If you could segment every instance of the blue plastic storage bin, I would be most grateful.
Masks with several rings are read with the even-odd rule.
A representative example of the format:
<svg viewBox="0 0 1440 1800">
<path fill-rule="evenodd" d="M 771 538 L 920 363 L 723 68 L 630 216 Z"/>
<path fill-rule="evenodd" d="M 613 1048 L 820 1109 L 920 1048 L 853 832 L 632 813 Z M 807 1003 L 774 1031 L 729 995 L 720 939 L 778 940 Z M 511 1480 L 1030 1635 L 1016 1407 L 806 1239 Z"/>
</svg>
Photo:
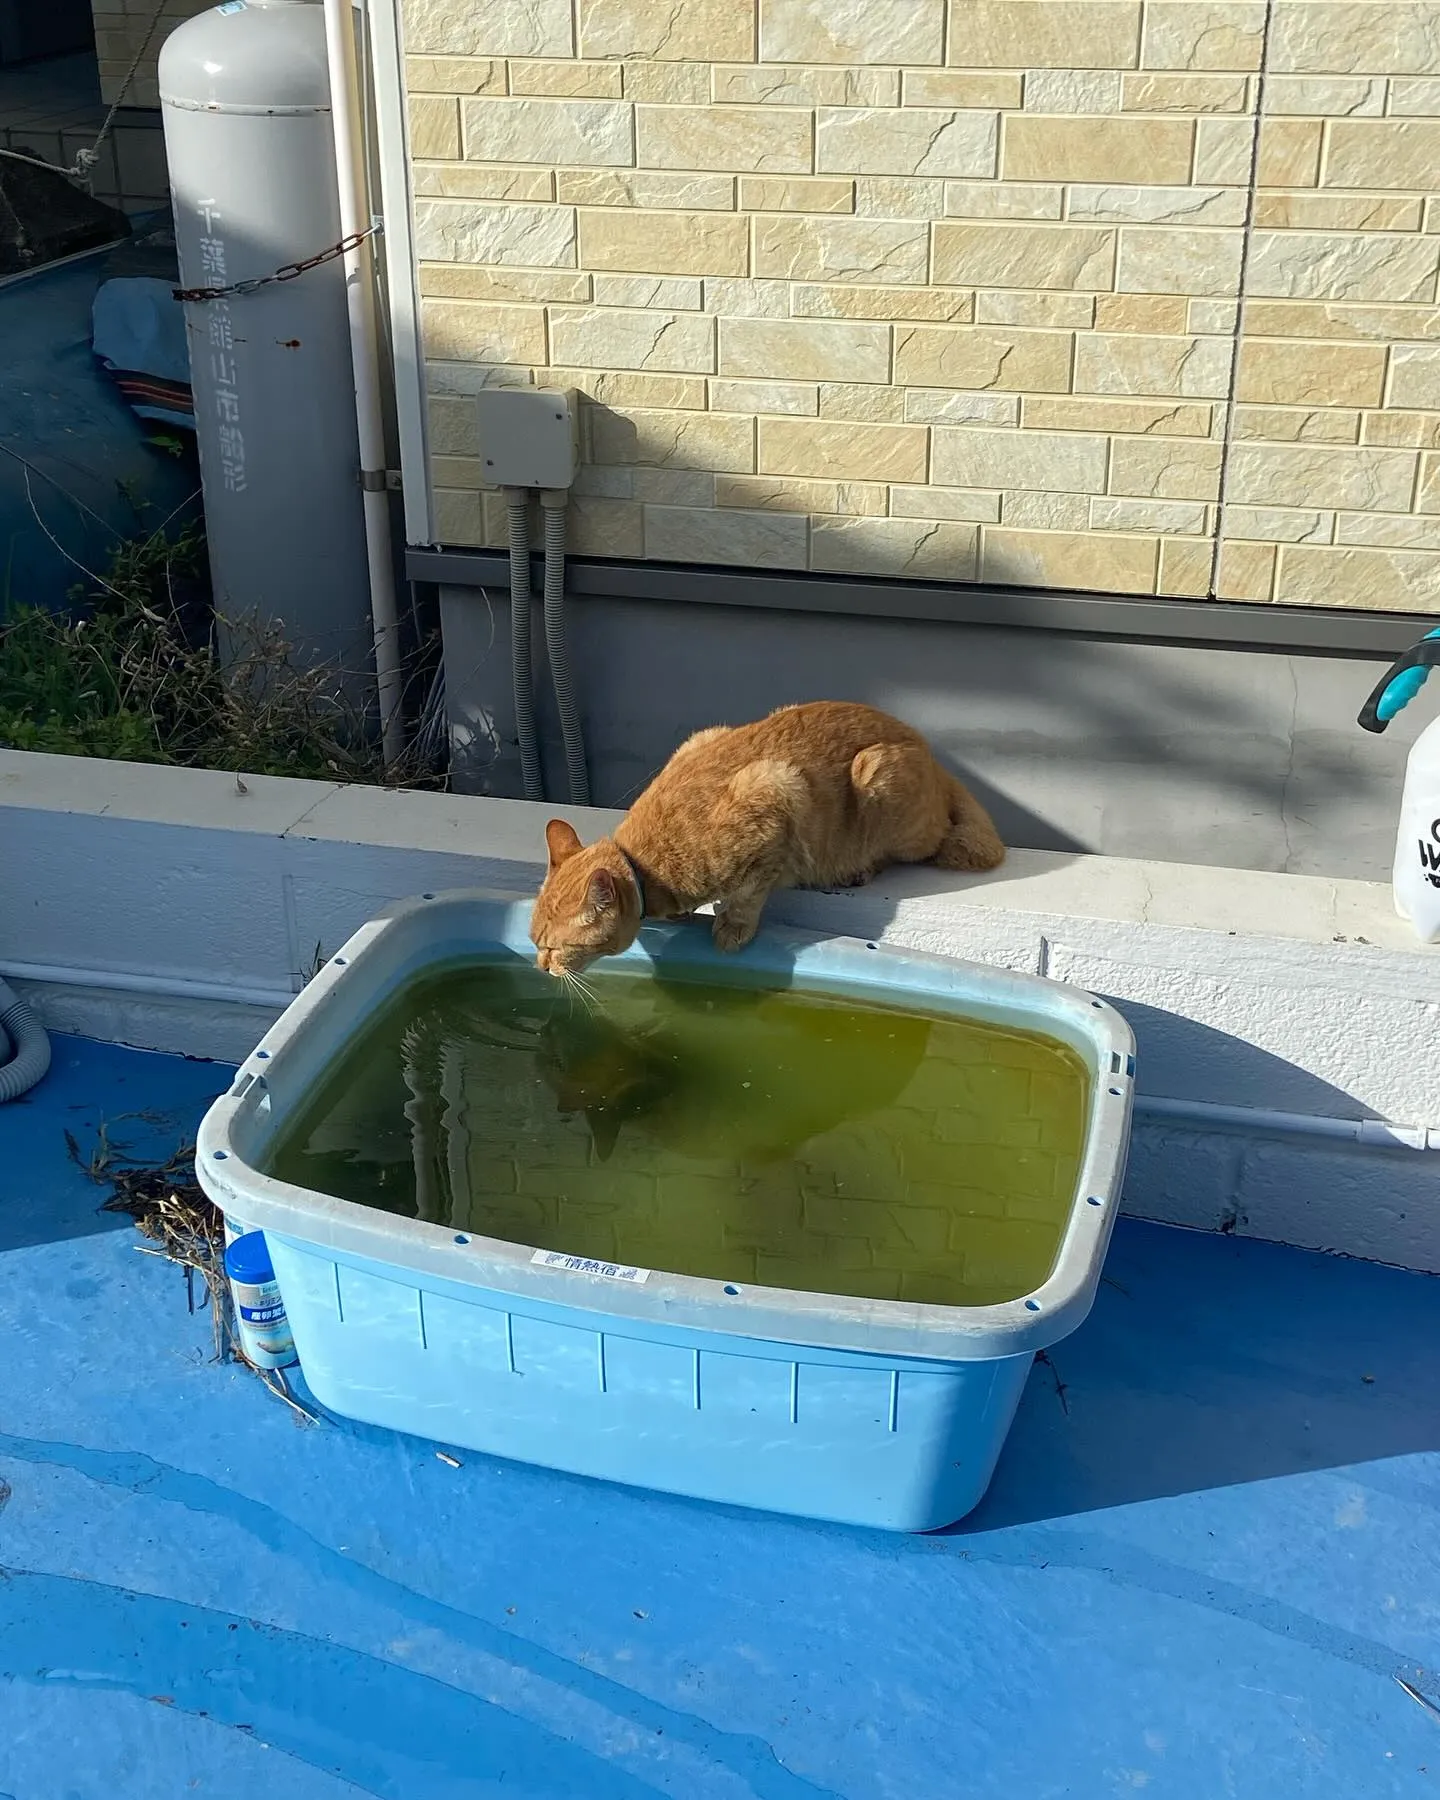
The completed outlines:
<svg viewBox="0 0 1440 1800">
<path fill-rule="evenodd" d="M 290 1006 L 205 1117 L 196 1149 L 199 1180 L 234 1225 L 264 1229 L 307 1384 L 334 1413 L 487 1453 L 675 1493 L 812 1517 L 914 1532 L 947 1525 L 971 1510 L 988 1486 L 1035 1352 L 1074 1331 L 1090 1310 L 1120 1197 L 1133 1091 L 1133 1036 L 1108 1004 L 1060 983 L 893 947 L 766 930 L 742 956 L 748 973 L 772 971 L 788 985 L 971 1017 L 1046 1035 L 1076 1050 L 1090 1073 L 1090 1109 L 1078 1183 L 1053 1269 L 1035 1293 L 998 1305 L 966 1308 L 814 1294 L 653 1272 L 642 1282 L 515 1245 L 306 1191 L 260 1173 L 269 1146 L 364 1024 L 392 993 L 429 969 L 506 950 L 529 954 L 529 903 L 493 893 L 458 892 L 401 903 L 361 929 Z M 737 966 L 692 925 L 648 928 L 622 961 L 644 968 L 656 959 L 716 979 Z"/>
</svg>

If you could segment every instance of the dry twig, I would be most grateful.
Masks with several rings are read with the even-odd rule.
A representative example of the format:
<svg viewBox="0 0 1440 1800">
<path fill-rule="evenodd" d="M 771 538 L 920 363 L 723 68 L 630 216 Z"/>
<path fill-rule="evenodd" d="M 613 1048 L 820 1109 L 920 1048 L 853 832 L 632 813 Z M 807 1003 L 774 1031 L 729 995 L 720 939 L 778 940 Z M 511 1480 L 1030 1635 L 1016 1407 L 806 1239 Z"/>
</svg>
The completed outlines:
<svg viewBox="0 0 1440 1800">
<path fill-rule="evenodd" d="M 140 1233 L 160 1246 L 155 1253 L 185 1269 L 191 1312 L 195 1310 L 193 1280 L 197 1273 L 203 1281 L 211 1310 L 217 1360 L 240 1354 L 230 1294 L 223 1264 L 225 1246 L 223 1216 L 200 1188 L 193 1174 L 194 1146 L 181 1148 L 162 1166 L 143 1166 L 116 1152 L 102 1124 L 98 1136 L 98 1147 L 87 1168 L 92 1179 L 112 1187 L 112 1196 L 102 1203 L 102 1210 L 123 1213 L 132 1219 Z"/>
<path fill-rule="evenodd" d="M 113 1142 L 104 1123 L 98 1128 L 96 1150 L 85 1160 L 73 1136 L 66 1134 L 71 1156 L 94 1181 L 113 1188 L 100 1210 L 122 1213 L 131 1218 L 139 1232 L 159 1247 L 135 1246 L 139 1252 L 166 1260 L 185 1269 L 189 1310 L 195 1312 L 194 1276 L 200 1275 L 211 1314 L 216 1360 L 238 1360 L 255 1372 L 268 1390 L 308 1423 L 318 1423 L 317 1416 L 295 1398 L 281 1372 L 259 1368 L 245 1355 L 235 1323 L 232 1298 L 224 1267 L 225 1238 L 223 1213 L 202 1191 L 194 1175 L 194 1145 L 180 1147 L 164 1165 L 139 1164 Z"/>
</svg>

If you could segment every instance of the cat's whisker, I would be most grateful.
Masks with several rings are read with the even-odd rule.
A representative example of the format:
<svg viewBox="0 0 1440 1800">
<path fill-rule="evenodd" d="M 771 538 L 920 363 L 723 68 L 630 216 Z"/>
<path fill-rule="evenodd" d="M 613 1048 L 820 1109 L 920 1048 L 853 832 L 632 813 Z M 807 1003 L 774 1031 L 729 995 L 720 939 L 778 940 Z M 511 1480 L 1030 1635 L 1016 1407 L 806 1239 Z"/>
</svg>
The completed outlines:
<svg viewBox="0 0 1440 1800">
<path fill-rule="evenodd" d="M 599 994 L 590 981 L 575 972 L 571 977 L 577 990 L 587 1001 L 592 1012 L 598 1010 L 601 1003 Z"/>
<path fill-rule="evenodd" d="M 593 1016 L 595 1008 L 596 998 L 588 986 L 576 972 L 562 969 L 560 972 L 562 984 L 570 998 L 572 1014 L 574 1009 L 574 1002 L 578 998 L 585 1011 Z"/>
</svg>

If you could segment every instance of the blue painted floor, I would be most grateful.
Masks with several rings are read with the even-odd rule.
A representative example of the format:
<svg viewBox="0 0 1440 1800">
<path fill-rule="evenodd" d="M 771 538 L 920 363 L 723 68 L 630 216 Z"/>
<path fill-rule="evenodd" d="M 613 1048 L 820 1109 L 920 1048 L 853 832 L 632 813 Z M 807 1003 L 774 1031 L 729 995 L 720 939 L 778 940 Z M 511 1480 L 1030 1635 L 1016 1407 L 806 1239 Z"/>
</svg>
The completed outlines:
<svg viewBox="0 0 1440 1800">
<path fill-rule="evenodd" d="M 966 1527 L 928 1539 L 898 1539 L 724 1511 L 466 1456 L 457 1470 L 418 1440 L 298 1419 L 245 1372 L 211 1363 L 209 1318 L 188 1316 L 180 1273 L 141 1254 L 66 1154 L 65 1130 L 88 1148 L 102 1119 L 136 1154 L 161 1158 L 188 1136 L 225 1070 L 63 1039 L 44 1087 L 0 1113 L 0 1792 L 14 1800 L 255 1800 L 479 1800 L 1038 1800 L 1145 1794 L 1148 1800 L 1365 1800 L 1440 1793 L 1440 1717 L 1404 1692 L 1397 1676 L 1440 1702 L 1440 1281 L 1281 1249 L 1121 1223 L 1093 1319 L 1034 1373 L 990 1498 Z"/>
</svg>

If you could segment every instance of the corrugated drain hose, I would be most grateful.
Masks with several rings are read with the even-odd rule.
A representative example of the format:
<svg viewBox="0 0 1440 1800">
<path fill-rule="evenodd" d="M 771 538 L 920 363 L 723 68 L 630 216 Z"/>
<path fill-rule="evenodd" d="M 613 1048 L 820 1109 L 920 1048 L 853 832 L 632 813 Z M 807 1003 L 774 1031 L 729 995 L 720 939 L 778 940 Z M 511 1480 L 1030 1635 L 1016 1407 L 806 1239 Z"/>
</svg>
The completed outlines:
<svg viewBox="0 0 1440 1800">
<path fill-rule="evenodd" d="M 49 1038 L 32 1006 L 0 979 L 0 1057 L 9 1056 L 9 1060 L 0 1062 L 0 1104 L 17 1099 L 38 1083 L 48 1070 L 52 1058 Z"/>
<path fill-rule="evenodd" d="M 544 619 L 547 654 L 563 739 L 570 804 L 589 806 L 590 796 L 583 731 L 573 689 L 565 632 L 565 508 L 569 495 L 563 490 L 543 490 L 541 496 L 544 525 Z"/>
<path fill-rule="evenodd" d="M 521 764 L 524 799 L 540 801 L 544 796 L 533 701 L 531 656 L 531 598 L 529 580 L 528 499 L 524 488 L 507 487 L 504 491 L 507 504 L 511 586 L 511 659 L 514 712 Z"/>
</svg>

